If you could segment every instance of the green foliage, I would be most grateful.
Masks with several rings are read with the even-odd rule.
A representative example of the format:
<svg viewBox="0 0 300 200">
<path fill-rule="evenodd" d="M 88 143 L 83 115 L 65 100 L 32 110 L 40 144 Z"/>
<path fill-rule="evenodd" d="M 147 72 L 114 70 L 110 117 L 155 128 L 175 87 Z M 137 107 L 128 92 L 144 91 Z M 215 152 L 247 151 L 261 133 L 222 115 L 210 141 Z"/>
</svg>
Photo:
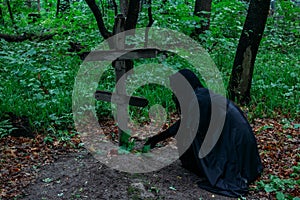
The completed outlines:
<svg viewBox="0 0 300 200">
<path fill-rule="evenodd" d="M 161 2 L 162 1 L 153 2 L 153 15 L 155 19 L 154 27 L 155 26 L 167 28 L 174 30 L 182 31 L 188 35 L 191 34 L 194 28 L 199 20 L 199 17 L 193 16 L 194 7 L 194 2 L 192 1 L 176 0 L 172 0 L 170 1 L 166 1 L 166 2 L 162 7 Z M 147 19 L 147 15 L 145 12 L 144 16 L 145 20 L 149 20 Z"/>
<path fill-rule="evenodd" d="M 129 145 L 130 133 L 124 132 L 121 134 L 120 142 L 126 146 L 127 148 Z"/>
<path fill-rule="evenodd" d="M 8 135 L 14 130 L 17 128 L 14 128 L 10 122 L 8 121 L 10 120 L 2 120 L 4 121 L 0 121 L 0 139 Z"/>
<path fill-rule="evenodd" d="M 73 128 L 71 104 L 71 96 L 75 77 L 81 61 L 77 55 L 68 51 L 70 41 L 74 41 L 91 48 L 102 41 L 93 15 L 84 1 L 72 2 L 70 12 L 56 17 L 56 1 L 52 0 L 41 3 L 41 17 L 34 22 L 28 18 L 28 14 L 37 11 L 36 4 L 29 8 L 22 1 L 11 1 L 16 24 L 13 29 L 5 5 L 3 9 L 5 25 L 0 27 L 0 32 L 9 34 L 32 33 L 39 34 L 47 32 L 56 34 L 53 39 L 42 42 L 32 41 L 26 41 L 19 43 L 9 43 L 0 39 L 0 100 L 0 120 L 2 113 L 10 112 L 20 115 L 28 116 L 34 128 L 38 130 L 48 131 L 51 127 L 55 128 L 55 134 L 59 134 L 57 130 L 69 130 Z M 252 89 L 252 100 L 248 116 L 255 117 L 273 117 L 279 113 L 295 119 L 300 113 L 299 100 L 300 82 L 298 74 L 300 74 L 299 59 L 299 47 L 297 43 L 299 36 L 299 7 L 289 1 L 277 1 L 275 16 L 268 18 L 267 26 L 265 32 L 256 61 Z M 233 0 L 213 1 L 211 17 L 210 30 L 197 38 L 203 47 L 207 49 L 223 76 L 224 83 L 226 88 L 230 76 L 236 49 L 246 15 L 248 5 L 245 1 Z M 193 16 L 194 1 L 172 0 L 162 6 L 160 1 L 153 1 L 153 8 L 154 26 L 164 27 L 179 31 L 189 35 L 194 29 L 200 19 Z M 137 123 L 143 123 L 149 121 L 149 109 L 156 104 L 162 105 L 167 112 L 167 116 L 175 110 L 171 92 L 165 85 L 149 84 L 132 91 L 132 95 L 146 98 L 150 102 L 146 108 L 129 107 L 129 114 L 132 120 Z M 191 68 L 187 61 L 177 56 L 163 59 L 148 59 L 135 61 L 135 68 L 141 64 L 158 63 L 174 69 Z M 99 89 L 107 91 L 113 91 L 115 86 L 114 81 L 114 70 L 110 67 L 104 74 L 99 83 Z M 101 117 L 111 116 L 114 108 L 107 102 L 97 101 L 96 106 L 97 116 Z M 104 20 L 110 30 L 112 30 L 114 9 L 104 8 Z M 140 15 L 138 27 L 143 27 L 148 23 L 147 6 L 144 6 Z M 151 71 L 146 71 L 139 77 L 143 80 L 151 76 Z"/>
<path fill-rule="evenodd" d="M 298 198 L 296 197 L 294 197 L 287 193 L 289 189 L 294 189 L 298 185 L 300 184 L 300 180 L 294 177 L 298 177 L 299 178 L 300 167 L 300 163 L 298 163 L 296 167 L 295 165 L 293 168 L 293 172 L 290 176 L 292 177 L 288 179 L 282 179 L 276 176 L 272 175 L 270 175 L 269 180 L 265 181 L 262 180 L 257 183 L 258 189 L 262 189 L 266 192 L 268 193 L 275 192 L 276 194 L 276 198 L 279 200 L 288 199 L 292 199 L 294 200 Z"/>
<path fill-rule="evenodd" d="M 145 153 L 149 152 L 151 148 L 151 146 L 150 145 L 147 145 L 143 146 L 142 152 Z"/>
<path fill-rule="evenodd" d="M 243 25 L 246 17 L 247 11 L 247 6 L 248 6 L 246 2 L 238 0 L 233 0 L 235 1 L 225 1 L 213 2 L 212 8 L 211 23 L 211 31 L 214 38 L 222 36 L 226 38 L 239 38 L 240 35 L 243 28 Z"/>
<path fill-rule="evenodd" d="M 293 117 L 299 116 L 300 108 L 299 104 L 300 92 L 300 80 L 299 76 L 300 72 L 299 57 L 300 48 L 297 43 L 299 36 L 299 31 L 300 26 L 299 19 L 300 7 L 295 5 L 289 1 L 277 1 L 275 16 L 268 18 L 267 24 L 263 39 L 261 43 L 260 51 L 257 57 L 252 89 L 253 98 L 252 104 L 257 107 L 255 115 L 259 117 L 274 116 L 277 112 Z"/>
<path fill-rule="evenodd" d="M 256 59 L 251 94 L 252 99 L 250 107 L 249 117 L 253 118 L 260 117 L 275 117 L 279 114 L 294 118 L 299 117 L 300 107 L 299 103 L 300 93 L 300 80 L 298 74 L 300 74 L 299 57 L 300 48 L 297 43 L 299 36 L 299 12 L 300 7 L 295 5 L 290 1 L 276 1 L 276 11 L 274 16 L 269 16 L 263 38 L 261 42 L 259 51 Z M 247 5 L 244 1 L 214 1 L 212 8 L 212 13 L 210 30 L 205 34 L 200 36 L 201 45 L 210 51 L 211 56 L 222 73 L 225 86 L 227 88 L 228 83 L 239 38 L 246 15 Z"/>
<path fill-rule="evenodd" d="M 28 116 L 34 128 L 41 131 L 46 131 L 50 127 L 63 130 L 73 128 L 73 121 L 71 113 L 71 99 L 74 81 L 74 78 L 80 66 L 81 60 L 73 53 L 68 52 L 70 41 L 82 42 L 82 44 L 89 47 L 93 46 L 101 41 L 99 34 L 95 28 L 96 23 L 91 23 L 90 17 L 93 17 L 87 5 L 82 2 L 73 2 L 71 12 L 66 15 L 61 15 L 59 19 L 55 17 L 55 10 L 56 1 L 48 1 L 48 5 L 42 5 L 41 16 L 35 23 L 31 23 L 26 16 L 34 10 L 30 8 L 23 9 L 24 1 L 19 5 L 12 3 L 15 19 L 17 28 L 11 30 L 10 20 L 5 18 L 6 25 L 0 27 L 0 31 L 9 34 L 18 34 L 22 32 L 38 34 L 45 32 L 56 33 L 53 40 L 49 40 L 42 42 L 30 41 L 26 41 L 19 43 L 9 43 L 0 39 L 0 83 L 1 81 L 0 94 L 1 104 L 0 109 L 0 113 L 11 112 L 20 115 Z M 91 39 L 86 41 L 87 36 Z"/>
<path fill-rule="evenodd" d="M 71 110 L 71 99 L 72 85 L 78 60 L 76 59 L 67 59 L 62 51 L 64 47 L 54 48 L 54 44 L 49 44 L 49 42 L 41 43 L 27 42 L 23 42 L 21 46 L 16 46 L 12 43 L 7 43 L 1 40 L 3 49 L 0 53 L 3 56 L 1 60 L 1 71 L 0 80 L 4 87 L 0 88 L 0 96 L 2 103 L 0 108 L 2 113 L 7 112 L 12 112 L 21 115 L 29 116 L 32 122 L 35 127 L 48 126 L 51 122 L 59 125 L 62 123 L 70 123 L 72 119 L 70 114 Z M 54 54 L 49 56 L 48 51 Z M 69 66 L 75 66 L 74 68 L 69 69 Z"/>
<path fill-rule="evenodd" d="M 44 138 L 44 142 L 47 143 L 53 144 L 54 141 L 61 142 L 65 145 L 70 145 L 74 147 L 75 147 L 73 143 L 71 141 L 72 138 L 74 138 L 74 136 L 78 134 L 78 133 L 74 131 L 62 130 L 56 129 L 55 127 L 51 126 L 47 129 L 47 134 Z"/>
</svg>

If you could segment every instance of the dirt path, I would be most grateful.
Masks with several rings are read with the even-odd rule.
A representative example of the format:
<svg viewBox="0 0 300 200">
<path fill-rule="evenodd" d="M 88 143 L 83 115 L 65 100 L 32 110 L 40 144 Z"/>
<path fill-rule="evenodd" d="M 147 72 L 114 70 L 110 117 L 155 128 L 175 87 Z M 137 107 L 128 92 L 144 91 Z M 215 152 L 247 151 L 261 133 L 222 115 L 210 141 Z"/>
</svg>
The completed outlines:
<svg viewBox="0 0 300 200">
<path fill-rule="evenodd" d="M 83 150 L 78 153 L 73 153 L 65 155 L 61 155 L 55 162 L 42 168 L 38 174 L 36 181 L 24 189 L 26 195 L 23 199 L 33 200 L 38 199 L 90 199 L 110 199 L 114 200 L 121 199 L 131 199 L 135 200 L 140 199 L 189 199 L 193 199 L 197 200 L 202 199 L 231 199 L 221 196 L 215 195 L 200 189 L 196 184 L 198 177 L 182 168 L 179 161 L 177 161 L 169 166 L 155 172 L 144 174 L 129 174 L 110 169 L 95 159 L 87 151 Z"/>
<path fill-rule="evenodd" d="M 179 161 L 156 172 L 144 174 L 134 174 L 122 173 L 111 169 L 96 160 L 84 149 L 78 149 L 81 140 L 77 135 L 67 143 L 61 142 L 57 140 L 50 142 L 45 142 L 45 136 L 39 134 L 34 138 L 14 137 L 10 136 L 0 139 L 0 200 L 13 199 L 28 199 L 32 200 L 39 199 L 113 199 L 198 199 L 229 199 L 221 196 L 214 195 L 198 188 L 197 183 L 198 177 L 182 168 Z M 293 180 L 298 180 L 300 174 L 292 170 L 299 162 L 299 129 L 295 126 L 300 123 L 299 121 L 291 123 L 288 127 L 283 123 L 279 123 L 283 120 L 263 119 L 256 119 L 253 127 L 258 143 L 261 158 L 264 165 L 264 171 L 261 177 L 256 181 L 262 181 L 265 183 L 272 183 L 270 179 L 271 175 L 278 177 L 283 180 L 290 180 L 292 175 L 296 175 Z M 252 190 L 246 198 L 247 200 L 256 199 L 275 199 L 276 192 L 266 193 L 263 188 L 257 188 L 257 182 L 250 186 Z M 295 197 L 299 197 L 299 185 L 285 186 L 285 189 L 279 190 L 286 194 L 290 194 Z M 108 133 L 112 132 L 114 123 L 108 123 L 103 125 L 106 127 Z"/>
</svg>

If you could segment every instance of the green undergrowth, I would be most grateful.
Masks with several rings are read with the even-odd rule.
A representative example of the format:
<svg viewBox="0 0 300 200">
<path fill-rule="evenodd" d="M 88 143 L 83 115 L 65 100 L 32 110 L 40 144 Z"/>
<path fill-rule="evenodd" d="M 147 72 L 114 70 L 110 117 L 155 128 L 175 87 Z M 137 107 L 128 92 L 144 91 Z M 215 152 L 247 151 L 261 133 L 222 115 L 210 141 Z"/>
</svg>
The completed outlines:
<svg viewBox="0 0 300 200">
<path fill-rule="evenodd" d="M 4 15 L 5 25 L 0 27 L 0 31 L 9 34 L 55 32 L 53 39 L 41 42 L 35 41 L 26 41 L 18 43 L 11 43 L 1 40 L 0 59 L 0 102 L 0 120 L 5 124 L 4 113 L 11 112 L 15 114 L 28 116 L 33 127 L 37 130 L 47 130 L 52 127 L 58 130 L 73 129 L 72 112 L 72 94 L 74 79 L 80 66 L 81 61 L 75 53 L 68 52 L 70 41 L 81 43 L 88 51 L 101 41 L 94 18 L 87 5 L 83 2 L 73 2 L 69 13 L 62 14 L 56 19 L 54 7 L 47 11 L 42 9 L 40 18 L 35 22 L 30 22 L 25 15 L 33 11 L 24 9 L 21 13 L 22 6 L 14 5 L 16 20 L 15 28 L 11 29 L 11 23 L 8 14 Z M 252 119 L 259 117 L 273 117 L 284 116 L 297 121 L 300 109 L 299 102 L 300 81 L 299 52 L 299 14 L 299 8 L 291 2 L 277 1 L 277 9 L 275 14 L 269 17 L 263 39 L 256 60 L 251 94 L 252 100 L 248 108 L 248 116 Z M 213 1 L 210 30 L 196 39 L 208 52 L 222 74 L 225 88 L 227 88 L 236 49 L 247 11 L 247 3 L 235 0 L 236 1 Z M 166 8 L 161 8 L 159 2 L 153 2 L 153 14 L 155 18 L 155 22 L 153 26 L 170 28 L 187 34 L 191 33 L 198 19 L 192 16 L 193 2 L 183 3 L 179 1 L 168 1 Z M 146 108 L 129 107 L 129 114 L 133 120 L 139 123 L 143 123 L 149 121 L 149 109 L 156 104 L 161 105 L 169 116 L 175 109 L 171 91 L 165 86 L 167 85 L 151 84 L 140 87 L 131 93 L 135 96 L 145 97 L 150 103 Z M 183 59 L 175 56 L 163 59 L 135 60 L 135 66 L 155 62 L 174 69 L 193 68 Z M 114 71 L 111 67 L 104 75 L 99 83 L 99 90 L 114 91 Z M 98 118 L 112 116 L 113 107 L 110 103 L 97 101 L 96 105 Z M 105 22 L 111 31 L 113 21 L 113 9 L 105 9 Z M 144 26 L 147 22 L 146 6 L 140 14 L 140 22 L 138 27 Z M 145 80 L 151 75 L 151 71 L 145 71 L 140 78 Z"/>
<path fill-rule="evenodd" d="M 280 177 L 272 175 L 270 175 L 268 180 L 260 180 L 257 184 L 257 189 L 262 190 L 263 190 L 267 193 L 275 193 L 276 199 L 279 200 L 299 200 L 300 198 L 299 197 L 295 197 L 290 194 L 289 195 L 289 190 L 294 190 L 300 183 L 299 177 L 300 167 L 300 163 L 298 163 L 296 167 L 295 165 L 292 170 L 293 170 L 293 173 L 291 173 L 290 178 L 285 179 L 281 179 Z"/>
</svg>

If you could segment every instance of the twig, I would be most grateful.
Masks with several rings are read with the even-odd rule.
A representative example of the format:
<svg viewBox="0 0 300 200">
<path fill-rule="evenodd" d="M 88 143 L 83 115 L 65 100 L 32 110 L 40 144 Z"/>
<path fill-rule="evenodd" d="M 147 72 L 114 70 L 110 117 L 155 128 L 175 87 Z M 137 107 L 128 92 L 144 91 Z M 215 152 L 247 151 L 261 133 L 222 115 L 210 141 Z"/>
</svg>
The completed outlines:
<svg viewBox="0 0 300 200">
<path fill-rule="evenodd" d="M 148 0 L 148 14 L 149 22 L 146 28 L 145 33 L 145 42 L 144 47 L 146 48 L 148 45 L 148 36 L 151 25 L 152 26 L 154 22 L 152 12 L 152 0 Z"/>
</svg>

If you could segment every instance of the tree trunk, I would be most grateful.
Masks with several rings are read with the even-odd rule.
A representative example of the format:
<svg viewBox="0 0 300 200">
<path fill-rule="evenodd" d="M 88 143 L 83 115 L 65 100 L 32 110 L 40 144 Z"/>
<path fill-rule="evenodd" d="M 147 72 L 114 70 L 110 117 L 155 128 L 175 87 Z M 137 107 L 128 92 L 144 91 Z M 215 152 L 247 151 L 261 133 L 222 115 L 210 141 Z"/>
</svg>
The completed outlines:
<svg viewBox="0 0 300 200">
<path fill-rule="evenodd" d="M 37 0 L 38 6 L 38 13 L 40 13 L 40 8 L 41 10 L 40 5 L 40 0 Z"/>
<path fill-rule="evenodd" d="M 147 5 L 148 3 L 148 15 L 149 21 L 147 25 L 147 27 L 145 31 L 145 40 L 144 47 L 147 48 L 148 44 L 148 36 L 150 28 L 154 22 L 154 21 L 152 13 L 152 0 L 148 0 Z"/>
<path fill-rule="evenodd" d="M 121 14 L 124 14 L 122 15 L 127 16 L 128 12 L 128 7 L 129 3 L 128 5 L 128 0 L 120 0 L 120 10 Z"/>
<path fill-rule="evenodd" d="M 112 34 L 112 33 L 108 31 L 104 23 L 103 18 L 102 12 L 100 10 L 95 1 L 96 0 L 85 0 L 93 13 L 97 22 L 98 28 L 100 32 L 100 33 L 104 39 L 106 39 L 113 35 Z"/>
<path fill-rule="evenodd" d="M 0 5 L 0 21 L 1 25 L 4 25 L 4 20 L 2 8 L 2 5 Z"/>
<path fill-rule="evenodd" d="M 118 14 L 118 8 L 117 4 L 115 0 L 112 0 L 112 4 L 114 9 L 115 16 L 119 15 Z M 104 13 L 104 9 L 105 11 L 103 4 L 102 5 L 102 13 Z"/>
<path fill-rule="evenodd" d="M 251 0 L 249 5 L 248 12 L 241 36 L 239 42 L 236 53 L 232 71 L 228 88 L 229 94 L 230 99 L 244 105 L 249 103 L 251 99 L 250 94 L 251 85 L 255 61 L 259 46 L 264 30 L 269 10 L 270 0 Z"/>
<path fill-rule="evenodd" d="M 128 12 L 125 24 L 125 28 L 126 32 L 128 30 L 134 29 L 136 28 L 139 12 L 139 10 L 140 0 L 130 0 L 128 10 Z M 133 34 L 136 32 L 134 31 L 133 31 L 128 34 Z"/>
<path fill-rule="evenodd" d="M 15 25 L 14 20 L 14 19 L 12 11 L 9 0 L 6 0 L 7 5 L 10 17 L 13 25 Z"/>
<path fill-rule="evenodd" d="M 198 36 L 200 34 L 204 33 L 204 31 L 209 30 L 210 22 L 210 16 L 212 0 L 196 0 L 195 4 L 194 15 L 200 17 L 199 26 L 201 27 L 197 27 L 196 26 L 195 31 L 193 34 L 194 36 Z"/>
<path fill-rule="evenodd" d="M 60 0 L 57 0 L 56 13 L 56 17 L 58 17 L 59 13 L 60 4 Z"/>
</svg>

